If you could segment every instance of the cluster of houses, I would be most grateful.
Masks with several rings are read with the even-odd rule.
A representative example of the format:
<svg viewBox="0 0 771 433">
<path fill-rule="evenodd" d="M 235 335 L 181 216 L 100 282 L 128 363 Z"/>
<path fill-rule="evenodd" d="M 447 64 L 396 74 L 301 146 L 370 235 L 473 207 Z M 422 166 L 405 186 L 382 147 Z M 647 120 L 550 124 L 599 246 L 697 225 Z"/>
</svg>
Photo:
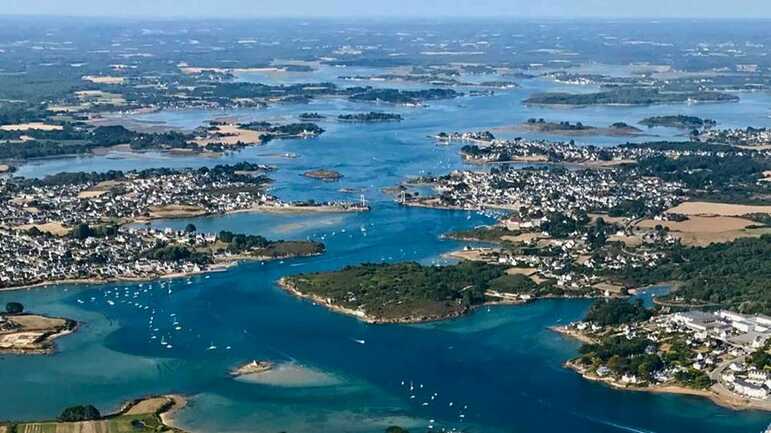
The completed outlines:
<svg viewBox="0 0 771 433">
<path fill-rule="evenodd" d="M 443 132 L 438 133 L 435 137 L 438 141 L 443 142 L 457 141 L 474 142 L 485 143 L 485 144 L 493 142 L 495 139 L 494 135 L 489 131 L 470 131 L 466 132 L 453 132 L 449 133 Z"/>
<path fill-rule="evenodd" d="M 107 281 L 114 280 L 144 280 L 174 274 L 202 272 L 209 264 L 198 261 L 156 258 L 146 253 L 158 245 L 182 245 L 197 248 L 209 247 L 217 240 L 213 234 L 189 233 L 167 230 L 129 228 L 120 230 L 117 235 L 108 237 L 91 237 L 82 240 L 69 237 L 34 236 L 21 231 L 0 230 L 0 288 L 27 286 L 52 282 L 79 280 Z"/>
<path fill-rule="evenodd" d="M 677 373 L 693 369 L 703 372 L 721 385 L 725 392 L 734 393 L 737 397 L 761 400 L 767 399 L 771 393 L 771 374 L 765 370 L 752 365 L 748 360 L 750 354 L 762 349 L 771 336 L 771 317 L 760 315 L 745 315 L 725 310 L 710 312 L 693 310 L 655 316 L 648 321 L 624 324 L 611 327 L 605 327 L 589 322 L 576 322 L 569 325 L 567 329 L 590 338 L 605 335 L 619 335 L 629 339 L 644 338 L 652 343 L 644 350 L 647 355 L 660 353 L 661 347 L 672 344 L 673 339 L 684 341 L 689 354 L 686 362 L 669 363 L 651 375 L 654 384 L 666 384 L 676 379 Z M 601 378 L 625 385 L 636 385 L 645 382 L 632 372 L 614 378 L 614 372 L 607 366 L 601 365 L 593 373 Z"/>
<path fill-rule="evenodd" d="M 714 129 L 703 131 L 697 138 L 701 141 L 706 142 L 726 144 L 736 146 L 757 147 L 771 145 L 771 129 L 748 127 L 744 129 L 739 128 L 735 129 Z"/>
<path fill-rule="evenodd" d="M 746 315 L 724 310 L 713 312 L 692 311 L 675 313 L 664 318 L 668 321 L 688 330 L 694 340 L 705 342 L 712 341 L 726 347 L 725 353 L 732 357 L 720 364 L 714 356 L 700 356 L 695 359 L 693 367 L 697 369 L 711 369 L 716 379 L 728 389 L 741 396 L 756 399 L 766 399 L 771 393 L 771 374 L 764 370 L 751 365 L 746 361 L 749 354 L 764 348 L 771 337 L 771 317 L 763 315 Z"/>
<path fill-rule="evenodd" d="M 155 210 L 161 210 L 169 206 L 183 206 L 196 209 L 201 213 L 212 214 L 223 213 L 248 208 L 256 205 L 277 204 L 277 199 L 265 193 L 264 186 L 269 180 L 261 176 L 246 176 L 234 171 L 207 171 L 187 169 L 152 175 L 141 172 L 128 172 L 109 181 L 86 180 L 79 182 L 58 184 L 54 183 L 21 181 L 11 178 L 0 179 L 0 196 L 7 198 L 0 203 L 0 224 L 6 227 L 43 224 L 53 222 L 69 225 L 98 222 L 109 220 L 130 220 L 147 217 Z"/>
<path fill-rule="evenodd" d="M 599 271 L 610 269 L 641 268 L 653 268 L 659 264 L 665 256 L 664 252 L 650 251 L 628 252 L 621 249 L 611 252 L 593 251 L 588 243 L 586 234 L 574 233 L 572 238 L 566 239 L 533 238 L 523 241 L 523 246 L 544 246 L 552 249 L 555 254 L 545 255 L 535 255 L 523 254 L 508 250 L 489 250 L 481 249 L 482 255 L 488 262 L 519 268 L 532 269 L 538 280 L 553 280 L 555 286 L 562 289 L 575 291 L 588 290 L 600 290 L 607 296 L 611 295 L 610 288 L 615 291 L 620 288 L 603 284 L 606 280 Z M 576 268 L 575 264 L 581 264 L 580 268 Z"/>
<path fill-rule="evenodd" d="M 558 212 L 569 215 L 579 211 L 587 212 L 608 211 L 630 201 L 639 201 L 652 215 L 671 207 L 683 199 L 684 186 L 678 182 L 667 182 L 659 178 L 637 176 L 621 170 L 558 170 L 530 169 L 524 170 L 505 169 L 488 172 L 456 171 L 435 181 L 434 187 L 438 194 L 438 206 L 478 210 L 486 208 L 518 209 L 525 207 L 530 212 L 540 212 L 546 214 Z M 410 199 L 422 201 L 427 199 Z"/>
<path fill-rule="evenodd" d="M 702 149 L 685 146 L 681 148 L 658 148 L 654 146 L 638 145 L 630 146 L 626 145 L 601 148 L 577 144 L 573 141 L 554 141 L 517 138 L 509 140 L 496 139 L 487 131 L 477 132 L 454 133 L 448 134 L 442 133 L 436 137 L 447 142 L 455 139 L 475 142 L 484 146 L 471 145 L 462 147 L 461 154 L 466 160 L 480 163 L 501 162 L 532 161 L 576 163 L 589 163 L 620 164 L 660 156 L 672 159 L 691 156 L 700 156 L 704 157 L 719 156 L 726 154 L 725 150 L 711 150 L 707 148 Z M 730 154 L 741 156 L 752 152 L 736 149 Z M 753 131 L 762 131 L 767 136 L 771 136 L 771 131 L 757 130 Z M 716 131 L 708 131 L 704 134 L 712 134 Z M 770 140 L 766 140 L 765 144 L 769 144 Z"/>
</svg>

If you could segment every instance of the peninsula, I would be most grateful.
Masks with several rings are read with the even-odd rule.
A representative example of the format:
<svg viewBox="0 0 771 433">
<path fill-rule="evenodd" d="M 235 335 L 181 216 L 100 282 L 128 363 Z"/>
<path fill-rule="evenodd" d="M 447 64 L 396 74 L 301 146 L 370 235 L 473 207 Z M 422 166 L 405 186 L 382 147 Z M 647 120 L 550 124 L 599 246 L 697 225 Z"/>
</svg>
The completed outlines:
<svg viewBox="0 0 771 433">
<path fill-rule="evenodd" d="M 5 312 L 0 315 L 0 353 L 27 354 L 51 354 L 55 349 L 54 340 L 74 332 L 77 327 L 77 322 L 68 319 L 49 317 L 42 315 L 23 312 L 24 306 L 17 302 L 9 302 L 6 306 Z"/>
<path fill-rule="evenodd" d="M 7 432 L 58 432 L 67 433 L 86 432 L 121 433 L 126 432 L 149 433 L 154 432 L 185 433 L 171 425 L 171 415 L 185 406 L 187 402 L 183 397 L 176 395 L 167 395 L 143 398 L 126 403 L 117 413 L 102 416 L 97 408 L 91 405 L 82 405 L 66 408 L 56 420 L 44 421 L 10 422 L 0 423 L 0 428 Z"/>
<path fill-rule="evenodd" d="M 293 295 L 313 301 L 341 313 L 353 316 L 370 323 L 414 323 L 447 319 L 458 317 L 481 305 L 496 303 L 523 303 L 531 299 L 535 293 L 549 293 L 553 288 L 546 286 L 540 287 L 525 276 L 506 273 L 506 267 L 475 262 L 462 262 L 456 265 L 440 267 L 419 265 L 415 263 L 381 264 L 368 264 L 347 267 L 339 271 L 300 275 L 281 278 L 279 285 Z"/>
<path fill-rule="evenodd" d="M 642 131 L 638 128 L 634 127 L 623 122 L 617 122 L 612 124 L 607 127 L 599 127 L 586 125 L 581 122 L 572 123 L 567 121 L 554 122 L 541 119 L 530 118 L 516 129 L 534 132 L 539 132 L 552 135 L 573 136 L 616 136 L 616 137 L 641 135 Z M 506 128 L 497 128 L 501 130 Z"/>
</svg>

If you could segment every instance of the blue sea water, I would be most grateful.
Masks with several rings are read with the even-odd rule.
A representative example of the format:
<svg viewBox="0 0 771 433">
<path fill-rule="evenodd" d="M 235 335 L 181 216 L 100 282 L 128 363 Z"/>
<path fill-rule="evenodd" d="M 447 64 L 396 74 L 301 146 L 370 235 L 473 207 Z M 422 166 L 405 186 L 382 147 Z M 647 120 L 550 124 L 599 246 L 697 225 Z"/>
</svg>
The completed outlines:
<svg viewBox="0 0 771 433">
<path fill-rule="evenodd" d="M 142 118 L 189 129 L 222 114 L 258 119 L 290 119 L 303 110 L 332 114 L 343 111 L 398 110 L 406 116 L 405 122 L 374 125 L 322 124 L 329 131 L 317 139 L 276 141 L 216 159 L 147 154 L 140 157 L 124 155 L 35 162 L 20 168 L 18 175 L 39 176 L 63 170 L 97 170 L 211 165 L 245 160 L 276 164 L 274 193 L 285 199 L 358 199 L 359 190 L 374 207 L 370 213 L 351 214 L 270 215 L 248 214 L 154 222 L 157 227 L 181 227 L 191 221 L 202 231 L 226 230 L 261 234 L 274 239 L 317 239 L 329 247 L 324 256 L 265 263 L 244 263 L 225 272 L 163 282 L 91 286 L 69 285 L 0 293 L 0 302 L 22 301 L 30 311 L 69 317 L 83 322 L 79 332 L 60 340 L 58 354 L 46 357 L 0 357 L 0 381 L 7 391 L 0 405 L 0 419 L 53 418 L 65 406 L 91 402 L 105 411 L 117 408 L 122 401 L 152 393 L 180 392 L 192 396 L 189 406 L 177 416 L 181 426 L 193 432 L 379 432 L 392 423 L 418 431 L 452 429 L 474 432 L 682 433 L 749 433 L 761 431 L 771 420 L 767 413 L 730 411 L 696 397 L 618 391 L 584 380 L 561 365 L 577 353 L 578 343 L 547 330 L 549 326 L 581 319 L 590 302 L 578 300 L 549 300 L 521 306 L 481 309 L 463 319 L 422 325 L 369 326 L 285 294 L 274 284 L 279 277 L 294 273 L 338 269 L 346 265 L 367 262 L 414 260 L 427 264 L 447 262 L 441 255 L 463 245 L 439 238 L 448 231 L 492 222 L 491 218 L 477 213 L 401 208 L 380 191 L 406 177 L 463 168 L 457 145 L 439 146 L 425 136 L 444 130 L 478 129 L 518 123 L 532 116 L 604 125 L 617 121 L 635 122 L 650 114 L 663 112 L 700 114 L 730 126 L 767 126 L 768 95 L 746 93 L 737 104 L 652 107 L 594 107 L 569 111 L 521 106 L 524 95 L 552 85 L 536 80 L 523 83 L 525 88 L 493 96 L 438 102 L 422 109 L 363 106 L 329 99 L 301 107 L 284 106 L 236 112 L 160 112 Z M 254 358 L 275 361 L 279 367 L 256 383 L 229 378 L 228 369 Z M 345 177 L 338 183 L 318 182 L 300 175 L 312 167 L 339 170 Z M 615 137 L 580 138 L 601 146 L 619 141 Z M 677 138 L 676 131 L 656 131 L 664 138 Z M 286 159 L 282 153 L 297 153 L 297 159 Z M 355 189 L 355 193 L 340 192 L 342 187 Z"/>
</svg>

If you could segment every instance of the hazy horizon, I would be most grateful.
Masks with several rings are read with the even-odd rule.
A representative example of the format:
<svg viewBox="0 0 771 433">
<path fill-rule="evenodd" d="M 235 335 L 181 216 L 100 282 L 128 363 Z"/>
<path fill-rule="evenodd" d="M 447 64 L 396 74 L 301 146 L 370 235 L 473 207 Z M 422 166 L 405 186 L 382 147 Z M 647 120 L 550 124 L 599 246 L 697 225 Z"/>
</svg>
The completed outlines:
<svg viewBox="0 0 771 433">
<path fill-rule="evenodd" d="M 334 0 L 322 1 L 300 0 L 193 0 L 182 4 L 175 0 L 133 0 L 129 11 L 124 1 L 116 0 L 10 0 L 0 11 L 0 15 L 138 18 L 273 18 L 290 17 L 313 18 L 356 17 L 389 18 L 451 17 L 458 18 L 468 17 L 555 18 L 710 18 L 771 18 L 771 3 L 763 0 L 744 0 L 728 4 L 717 0 L 686 0 L 674 2 L 670 0 L 629 1 L 595 0 L 555 0 L 551 1 L 503 0 L 429 0 L 419 3 L 397 0 L 373 4 L 354 0 Z"/>
</svg>

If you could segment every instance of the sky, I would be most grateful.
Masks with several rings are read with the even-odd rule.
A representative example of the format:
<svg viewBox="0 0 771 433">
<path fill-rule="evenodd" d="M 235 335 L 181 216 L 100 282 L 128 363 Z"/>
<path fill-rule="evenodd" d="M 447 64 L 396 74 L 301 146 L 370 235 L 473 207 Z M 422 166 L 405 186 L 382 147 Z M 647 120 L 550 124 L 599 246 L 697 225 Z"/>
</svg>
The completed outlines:
<svg viewBox="0 0 771 433">
<path fill-rule="evenodd" d="M 771 0 L 507 0 L 263 0 L 0 0 L 0 15 L 45 15 L 135 17 L 331 17 L 337 16 L 370 17 L 397 16 L 414 17 L 464 17 L 475 16 L 548 17 L 571 18 L 578 17 L 673 18 L 691 17 L 696 18 L 771 18 Z"/>
</svg>

